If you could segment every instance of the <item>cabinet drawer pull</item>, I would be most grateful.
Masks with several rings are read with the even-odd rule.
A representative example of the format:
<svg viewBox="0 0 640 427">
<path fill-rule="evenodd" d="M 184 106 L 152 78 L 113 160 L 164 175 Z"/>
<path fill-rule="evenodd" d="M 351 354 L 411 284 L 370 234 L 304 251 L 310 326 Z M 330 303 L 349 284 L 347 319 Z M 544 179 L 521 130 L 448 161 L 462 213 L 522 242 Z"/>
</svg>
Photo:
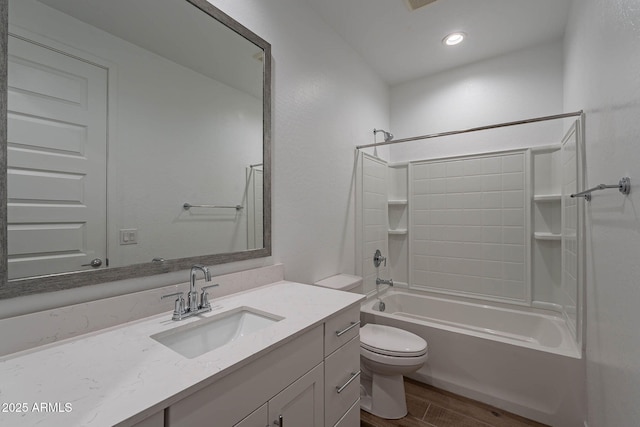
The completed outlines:
<svg viewBox="0 0 640 427">
<path fill-rule="evenodd" d="M 344 385 L 340 386 L 336 386 L 336 390 L 338 394 L 340 393 L 352 382 L 361 374 L 361 371 L 359 371 L 351 373 L 351 377 L 349 379 Z"/>
<path fill-rule="evenodd" d="M 351 322 L 350 326 L 340 331 L 336 331 L 336 335 L 339 337 L 344 334 L 348 332 L 350 330 L 360 325 L 360 321 L 356 322 Z"/>
<path fill-rule="evenodd" d="M 274 425 L 281 427 L 284 427 L 283 420 L 283 416 L 281 415 L 279 415 L 278 420 L 274 420 Z"/>
</svg>

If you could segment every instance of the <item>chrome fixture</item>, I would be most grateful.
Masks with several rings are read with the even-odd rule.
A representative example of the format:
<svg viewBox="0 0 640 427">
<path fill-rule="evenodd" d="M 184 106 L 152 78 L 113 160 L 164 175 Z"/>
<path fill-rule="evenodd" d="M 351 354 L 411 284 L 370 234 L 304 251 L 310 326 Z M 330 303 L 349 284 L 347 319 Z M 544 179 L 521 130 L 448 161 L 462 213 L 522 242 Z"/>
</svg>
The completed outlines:
<svg viewBox="0 0 640 427">
<path fill-rule="evenodd" d="M 188 210 L 193 207 L 199 208 L 203 208 L 224 209 L 231 209 L 242 210 L 244 207 L 241 205 L 236 205 L 232 206 L 226 205 L 196 205 L 188 203 L 184 203 L 182 207 L 186 210 Z"/>
<path fill-rule="evenodd" d="M 611 188 L 616 188 L 624 195 L 629 195 L 631 186 L 629 177 L 624 177 L 620 179 L 618 184 L 607 185 L 605 184 L 600 184 L 592 188 L 575 194 L 571 194 L 570 197 L 583 197 L 587 201 L 591 201 L 592 196 L 590 192 Z"/>
<path fill-rule="evenodd" d="M 384 142 L 388 142 L 392 140 L 394 136 L 391 133 L 381 129 L 375 129 L 375 127 L 373 131 L 374 135 L 374 139 L 377 133 L 382 132 L 384 136 Z"/>
<path fill-rule="evenodd" d="M 379 287 L 382 283 L 382 285 L 394 286 L 393 279 L 381 279 L 379 276 L 379 268 L 383 261 L 386 268 L 386 257 L 383 257 L 380 250 L 377 248 L 373 258 L 374 267 L 376 268 L 376 297 L 378 300 L 378 307 L 379 311 L 384 312 L 386 307 L 384 302 L 380 300 L 379 293 Z"/>
<path fill-rule="evenodd" d="M 202 287 L 200 297 L 198 303 L 198 292 L 196 288 L 196 274 L 198 270 L 202 271 L 206 282 L 211 282 L 211 276 L 208 268 L 202 265 L 192 265 L 190 272 L 190 289 L 187 296 L 187 301 L 186 306 L 183 296 L 184 292 L 177 292 L 162 296 L 161 299 L 174 296 L 177 296 L 174 306 L 174 310 L 172 320 L 182 320 L 196 315 L 202 313 L 211 311 L 212 309 L 208 296 L 207 289 L 219 286 L 218 284 L 214 284 Z"/>
</svg>

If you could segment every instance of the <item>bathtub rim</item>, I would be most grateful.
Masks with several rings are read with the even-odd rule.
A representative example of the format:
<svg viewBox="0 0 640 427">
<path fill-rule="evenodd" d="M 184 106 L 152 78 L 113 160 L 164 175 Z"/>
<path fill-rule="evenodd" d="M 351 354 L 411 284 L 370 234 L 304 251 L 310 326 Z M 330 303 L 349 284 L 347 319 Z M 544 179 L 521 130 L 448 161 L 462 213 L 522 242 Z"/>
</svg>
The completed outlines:
<svg viewBox="0 0 640 427">
<path fill-rule="evenodd" d="M 382 300 L 386 297 L 396 294 L 408 294 L 422 298 L 482 307 L 503 311 L 507 311 L 521 315 L 540 317 L 550 321 L 561 329 L 562 342 L 559 347 L 550 347 L 488 333 L 465 328 L 413 317 L 396 316 L 373 309 L 373 305 L 378 301 L 375 292 L 367 295 L 367 299 L 361 303 L 361 311 L 376 316 L 380 316 L 418 324 L 433 328 L 441 329 L 455 333 L 459 333 L 477 338 L 500 342 L 504 344 L 522 347 L 532 350 L 564 356 L 576 359 L 583 359 L 583 353 L 571 334 L 562 315 L 553 311 L 527 306 L 515 308 L 504 303 L 473 300 L 462 297 L 451 297 L 440 294 L 435 295 L 427 291 L 405 288 L 387 288 L 380 292 L 379 296 Z"/>
</svg>

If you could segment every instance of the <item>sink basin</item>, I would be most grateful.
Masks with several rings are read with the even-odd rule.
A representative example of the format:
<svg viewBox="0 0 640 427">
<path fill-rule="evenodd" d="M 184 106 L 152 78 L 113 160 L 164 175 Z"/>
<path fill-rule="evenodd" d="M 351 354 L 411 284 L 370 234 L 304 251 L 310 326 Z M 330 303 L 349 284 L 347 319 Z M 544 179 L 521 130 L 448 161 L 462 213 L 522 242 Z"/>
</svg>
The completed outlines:
<svg viewBox="0 0 640 427">
<path fill-rule="evenodd" d="M 240 307 L 202 320 L 165 331 L 151 336 L 151 338 L 182 355 L 191 359 L 228 344 L 271 325 L 284 318 L 248 307 Z"/>
</svg>

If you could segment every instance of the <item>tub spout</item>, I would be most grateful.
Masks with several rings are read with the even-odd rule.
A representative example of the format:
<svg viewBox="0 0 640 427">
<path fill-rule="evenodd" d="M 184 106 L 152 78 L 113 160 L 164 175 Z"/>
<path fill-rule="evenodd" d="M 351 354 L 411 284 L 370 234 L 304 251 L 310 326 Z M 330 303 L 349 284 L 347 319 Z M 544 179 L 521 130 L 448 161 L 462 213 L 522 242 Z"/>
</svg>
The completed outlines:
<svg viewBox="0 0 640 427">
<path fill-rule="evenodd" d="M 377 286 L 382 285 L 387 285 L 392 286 L 394 285 L 393 280 L 394 279 L 384 279 L 376 278 L 376 284 Z"/>
</svg>

